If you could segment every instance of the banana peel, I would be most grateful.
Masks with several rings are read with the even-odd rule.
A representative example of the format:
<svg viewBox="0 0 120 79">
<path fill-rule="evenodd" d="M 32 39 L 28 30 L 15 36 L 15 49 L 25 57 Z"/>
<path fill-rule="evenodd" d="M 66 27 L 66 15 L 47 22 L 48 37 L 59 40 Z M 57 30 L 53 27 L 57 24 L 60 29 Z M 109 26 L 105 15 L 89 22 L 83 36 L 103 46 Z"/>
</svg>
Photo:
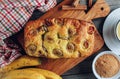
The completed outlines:
<svg viewBox="0 0 120 79">
<path fill-rule="evenodd" d="M 8 72 L 3 75 L 0 79 L 47 79 L 42 75 L 40 74 L 35 71 L 30 70 L 26 69 L 22 69 L 20 70 L 13 70 Z"/>
<path fill-rule="evenodd" d="M 24 67 L 33 66 L 37 66 L 41 64 L 40 58 L 27 56 L 28 55 L 23 55 L 25 56 L 22 56 L 17 59 L 10 64 L 4 67 L 0 68 L 0 74 L 2 74 L 9 71 L 20 68 Z"/>
</svg>

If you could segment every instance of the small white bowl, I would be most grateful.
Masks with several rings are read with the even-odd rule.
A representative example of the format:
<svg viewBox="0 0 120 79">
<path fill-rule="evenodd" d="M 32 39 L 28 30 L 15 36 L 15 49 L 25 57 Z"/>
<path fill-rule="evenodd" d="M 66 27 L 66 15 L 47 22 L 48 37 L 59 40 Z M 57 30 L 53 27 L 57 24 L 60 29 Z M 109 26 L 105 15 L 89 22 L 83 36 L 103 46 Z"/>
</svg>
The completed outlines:
<svg viewBox="0 0 120 79">
<path fill-rule="evenodd" d="M 108 78 L 104 78 L 99 75 L 96 70 L 95 67 L 96 60 L 101 56 L 105 54 L 111 54 L 117 58 L 120 63 L 120 57 L 112 52 L 113 51 L 104 51 L 102 52 L 96 56 L 94 60 L 93 61 L 92 66 L 92 70 L 97 79 L 118 79 L 120 76 L 120 68 L 117 74 L 113 76 Z"/>
</svg>

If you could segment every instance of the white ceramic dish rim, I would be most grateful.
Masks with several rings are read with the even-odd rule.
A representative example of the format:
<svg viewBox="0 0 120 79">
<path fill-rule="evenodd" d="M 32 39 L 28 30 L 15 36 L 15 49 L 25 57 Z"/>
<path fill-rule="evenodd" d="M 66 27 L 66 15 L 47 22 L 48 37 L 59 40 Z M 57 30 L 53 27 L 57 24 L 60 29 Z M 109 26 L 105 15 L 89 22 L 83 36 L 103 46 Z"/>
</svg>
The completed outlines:
<svg viewBox="0 0 120 79">
<path fill-rule="evenodd" d="M 120 70 L 119 68 L 119 72 L 115 75 L 112 77 L 108 78 L 104 78 L 100 77 L 98 73 L 96 72 L 95 65 L 96 60 L 101 56 L 105 54 L 111 54 L 115 56 L 118 60 L 120 63 L 120 57 L 111 51 L 104 51 L 102 52 L 95 57 L 92 64 L 92 70 L 97 79 L 118 79 L 120 76 Z"/>
<path fill-rule="evenodd" d="M 120 39 L 119 41 L 117 37 L 116 39 L 115 30 L 116 27 L 115 27 L 120 20 L 120 17 L 117 16 L 120 16 L 120 8 L 118 8 L 116 9 L 109 14 L 104 23 L 103 28 L 103 37 L 105 42 L 107 46 L 110 50 L 114 51 L 115 54 L 120 55 L 120 53 L 118 53 L 120 50 Z"/>
</svg>

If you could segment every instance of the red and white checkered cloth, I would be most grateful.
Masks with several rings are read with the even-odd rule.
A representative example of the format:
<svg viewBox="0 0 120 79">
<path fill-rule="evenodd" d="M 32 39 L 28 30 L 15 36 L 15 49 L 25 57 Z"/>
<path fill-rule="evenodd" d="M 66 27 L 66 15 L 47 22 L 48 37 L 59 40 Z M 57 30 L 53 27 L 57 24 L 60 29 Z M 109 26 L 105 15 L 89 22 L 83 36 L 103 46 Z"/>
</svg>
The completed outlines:
<svg viewBox="0 0 120 79">
<path fill-rule="evenodd" d="M 43 12 L 49 11 L 48 10 L 56 5 L 56 0 L 0 0 L 0 67 L 4 67 L 4 66 L 9 64 L 10 63 L 18 57 L 22 55 L 21 54 L 18 46 L 12 42 L 10 42 L 10 40 L 6 39 L 15 33 L 21 30 L 27 21 L 28 21 L 32 14 L 35 9 L 37 9 Z"/>
</svg>

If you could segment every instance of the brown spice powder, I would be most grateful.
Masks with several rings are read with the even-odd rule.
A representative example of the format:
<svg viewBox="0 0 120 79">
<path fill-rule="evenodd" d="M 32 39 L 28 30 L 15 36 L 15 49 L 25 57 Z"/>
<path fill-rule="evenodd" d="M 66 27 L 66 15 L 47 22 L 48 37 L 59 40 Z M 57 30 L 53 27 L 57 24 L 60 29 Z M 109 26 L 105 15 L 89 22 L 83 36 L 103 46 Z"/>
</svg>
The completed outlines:
<svg viewBox="0 0 120 79">
<path fill-rule="evenodd" d="M 97 72 L 100 76 L 105 78 L 114 76 L 119 70 L 120 68 L 120 63 L 116 57 L 111 54 L 105 54 L 101 56 L 97 59 L 97 60 L 95 64 L 95 68 Z"/>
</svg>

